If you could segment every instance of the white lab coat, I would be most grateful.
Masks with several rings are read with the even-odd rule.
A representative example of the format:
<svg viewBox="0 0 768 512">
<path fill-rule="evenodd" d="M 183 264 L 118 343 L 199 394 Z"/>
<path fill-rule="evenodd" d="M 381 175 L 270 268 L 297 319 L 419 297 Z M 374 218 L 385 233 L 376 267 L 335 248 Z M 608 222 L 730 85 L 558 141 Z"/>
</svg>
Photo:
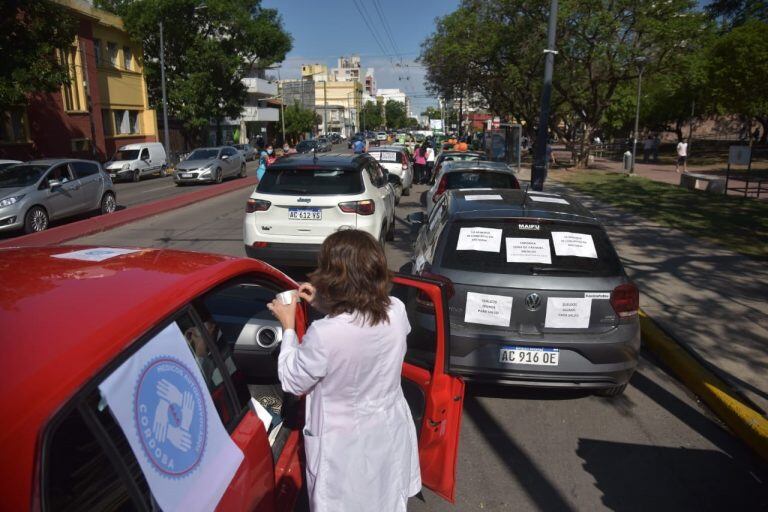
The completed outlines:
<svg viewBox="0 0 768 512">
<path fill-rule="evenodd" d="M 306 459 L 306 482 L 312 512 L 374 512 L 406 511 L 408 498 L 420 492 L 421 484 L 416 431 L 410 410 L 401 389 L 401 371 L 410 327 L 404 305 L 399 299 L 391 298 L 389 321 L 372 327 L 359 321 L 352 313 L 328 317 L 313 322 L 299 346 L 294 330 L 284 332 L 278 363 L 278 374 L 284 391 L 297 395 L 307 394 L 304 436 Z"/>
</svg>

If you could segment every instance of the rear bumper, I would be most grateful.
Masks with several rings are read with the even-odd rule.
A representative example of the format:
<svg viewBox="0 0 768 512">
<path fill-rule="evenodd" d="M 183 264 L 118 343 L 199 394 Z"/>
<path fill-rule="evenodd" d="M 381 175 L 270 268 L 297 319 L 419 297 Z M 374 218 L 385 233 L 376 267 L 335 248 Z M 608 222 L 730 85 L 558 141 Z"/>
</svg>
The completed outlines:
<svg viewBox="0 0 768 512">
<path fill-rule="evenodd" d="M 278 267 L 284 266 L 317 267 L 317 257 L 320 250 L 321 244 L 311 244 L 269 243 L 269 247 L 263 247 L 257 248 L 249 245 L 245 245 L 245 250 L 248 257 L 261 260 Z"/>
</svg>

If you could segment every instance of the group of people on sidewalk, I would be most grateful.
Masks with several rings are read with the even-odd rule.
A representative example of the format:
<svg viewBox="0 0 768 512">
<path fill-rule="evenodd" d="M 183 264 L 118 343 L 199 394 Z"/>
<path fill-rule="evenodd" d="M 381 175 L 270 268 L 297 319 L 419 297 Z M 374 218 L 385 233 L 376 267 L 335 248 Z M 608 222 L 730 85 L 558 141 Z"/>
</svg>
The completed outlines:
<svg viewBox="0 0 768 512">
<path fill-rule="evenodd" d="M 435 152 L 430 143 L 424 142 L 421 146 L 416 148 L 413 155 L 414 177 L 414 183 L 421 184 L 426 184 L 430 182 L 435 161 Z"/>
</svg>

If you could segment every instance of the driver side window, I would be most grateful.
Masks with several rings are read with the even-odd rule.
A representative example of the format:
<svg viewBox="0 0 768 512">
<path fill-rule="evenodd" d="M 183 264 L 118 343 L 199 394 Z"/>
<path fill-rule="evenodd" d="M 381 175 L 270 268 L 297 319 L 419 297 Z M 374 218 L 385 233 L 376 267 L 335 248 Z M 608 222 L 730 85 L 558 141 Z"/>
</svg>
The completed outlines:
<svg viewBox="0 0 768 512">
<path fill-rule="evenodd" d="M 140 155 L 140 160 L 148 160 L 149 158 L 149 153 L 148 148 L 143 148 Z"/>
<path fill-rule="evenodd" d="M 49 183 L 52 181 L 58 181 L 62 184 L 68 182 L 72 179 L 68 164 L 62 164 L 50 170 L 41 184 L 42 189 L 48 188 L 50 187 Z"/>
</svg>

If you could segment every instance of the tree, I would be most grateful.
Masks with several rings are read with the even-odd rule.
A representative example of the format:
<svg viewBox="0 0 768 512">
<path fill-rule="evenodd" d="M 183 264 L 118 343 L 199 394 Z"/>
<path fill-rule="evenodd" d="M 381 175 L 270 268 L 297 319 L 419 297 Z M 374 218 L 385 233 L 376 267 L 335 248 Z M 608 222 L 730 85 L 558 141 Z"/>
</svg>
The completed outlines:
<svg viewBox="0 0 768 512">
<path fill-rule="evenodd" d="M 721 21 L 725 29 L 729 30 L 743 24 L 750 19 L 756 19 L 764 22 L 768 22 L 768 3 L 764 0 L 714 0 L 707 5 L 706 10 L 713 18 Z"/>
<path fill-rule="evenodd" d="M 402 102 L 391 100 L 385 104 L 385 118 L 387 127 L 391 129 L 399 129 L 407 127 L 407 114 L 405 104 Z"/>
<path fill-rule="evenodd" d="M 158 23 L 163 22 L 165 41 L 165 56 L 169 114 L 182 121 L 187 139 L 201 141 L 212 120 L 219 122 L 226 117 L 234 118 L 240 116 L 247 94 L 242 79 L 252 67 L 264 68 L 283 59 L 292 46 L 290 36 L 282 29 L 282 22 L 276 10 L 262 8 L 259 0 L 138 0 L 131 2 L 110 0 L 124 20 L 127 29 L 133 38 L 142 43 L 145 56 L 144 69 L 147 79 L 150 101 L 156 107 L 160 105 L 161 96 Z"/>
<path fill-rule="evenodd" d="M 362 109 L 361 118 L 363 129 L 376 129 L 383 126 L 383 118 L 380 105 L 367 100 Z"/>
<path fill-rule="evenodd" d="M 441 119 L 441 111 L 431 106 L 429 106 L 422 112 L 421 113 L 422 116 L 425 116 L 429 119 Z"/>
<path fill-rule="evenodd" d="M 74 44 L 77 26 L 75 18 L 61 6 L 48 1 L 20 0 L 4 0 L 0 9 L 0 76 L 0 111 L 17 106 L 25 106 L 29 94 L 40 91 L 53 92 L 69 80 L 67 71 L 57 54 L 57 50 L 67 49 Z"/>
<path fill-rule="evenodd" d="M 317 114 L 312 110 L 303 108 L 297 101 L 294 105 L 284 108 L 286 136 L 288 139 L 299 140 L 304 133 L 311 132 L 317 123 Z"/>
<path fill-rule="evenodd" d="M 762 125 L 762 140 L 765 141 L 768 130 L 768 91 L 765 86 L 768 82 L 768 48 L 765 43 L 768 39 L 768 23 L 751 20 L 720 37 L 714 42 L 709 53 L 708 72 L 709 88 L 713 100 L 722 112 L 741 114 L 748 119 L 750 133 L 752 119 L 757 119 Z"/>
</svg>

